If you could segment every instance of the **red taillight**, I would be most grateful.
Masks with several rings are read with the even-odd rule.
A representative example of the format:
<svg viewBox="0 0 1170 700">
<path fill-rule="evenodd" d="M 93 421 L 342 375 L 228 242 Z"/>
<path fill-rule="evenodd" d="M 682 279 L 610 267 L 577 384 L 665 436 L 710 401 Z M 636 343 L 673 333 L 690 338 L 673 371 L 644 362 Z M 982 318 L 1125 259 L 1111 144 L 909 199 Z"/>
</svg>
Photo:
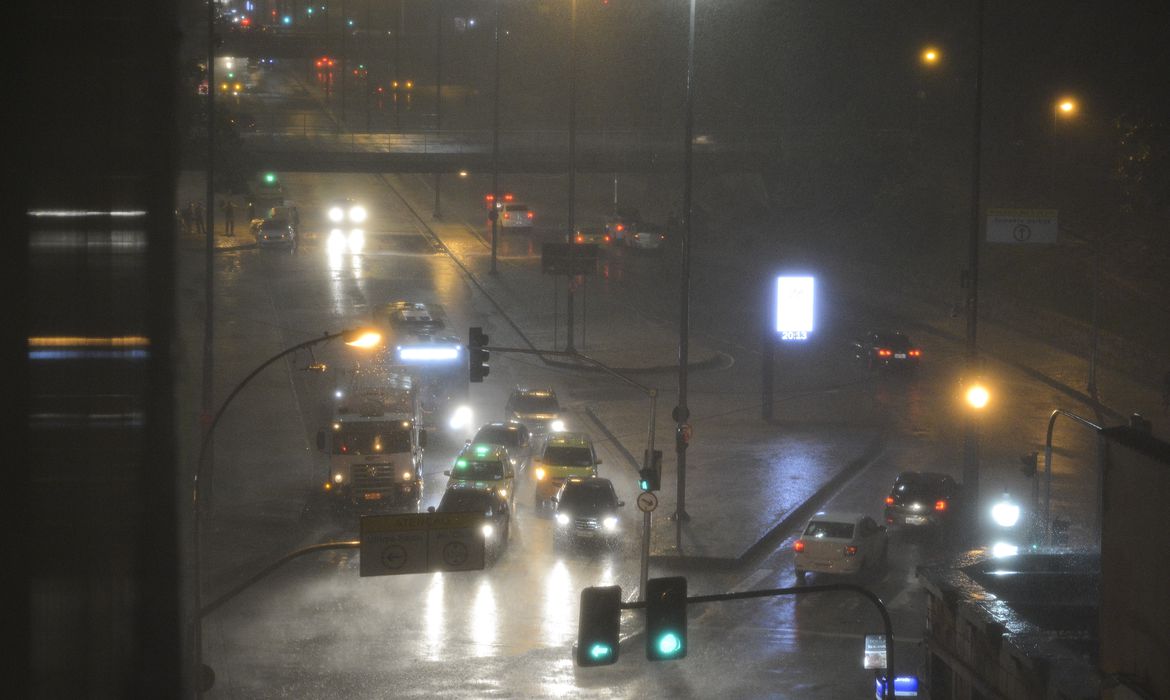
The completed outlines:
<svg viewBox="0 0 1170 700">
<path fill-rule="evenodd" d="M 921 352 L 921 351 L 917 349 L 913 349 L 908 352 L 909 356 L 914 357 L 920 357 L 922 353 Z"/>
<path fill-rule="evenodd" d="M 934 511 L 944 511 L 948 508 L 948 504 L 946 500 L 937 500 L 934 506 Z"/>
<path fill-rule="evenodd" d="M 620 224 L 616 224 L 616 230 L 620 232 L 620 231 L 624 231 L 625 229 L 624 225 Z"/>
<path fill-rule="evenodd" d="M 504 200 L 507 201 L 513 201 L 513 195 L 507 192 L 504 196 Z"/>
<path fill-rule="evenodd" d="M 348 453 L 348 448 L 346 445 L 342 445 L 340 448 L 341 453 Z"/>
<path fill-rule="evenodd" d="M 805 547 L 805 543 L 801 540 L 797 540 L 793 546 L 794 551 L 799 553 L 804 551 Z"/>
<path fill-rule="evenodd" d="M 610 237 L 607 233 L 604 237 L 604 242 L 606 242 L 606 243 L 610 242 Z"/>
<path fill-rule="evenodd" d="M 878 350 L 879 357 L 888 357 L 892 355 L 891 351 L 883 348 Z"/>
<path fill-rule="evenodd" d="M 885 500 L 886 505 L 893 505 L 894 503 L 894 498 L 891 496 L 887 496 Z"/>
<path fill-rule="evenodd" d="M 530 211 L 531 212 L 527 212 L 527 218 L 531 219 L 534 217 L 534 213 Z"/>
<path fill-rule="evenodd" d="M 584 238 L 582 235 L 578 235 L 575 240 L 579 243 L 583 243 L 584 242 Z"/>
<path fill-rule="evenodd" d="M 485 201 L 490 202 L 494 201 L 495 198 L 493 194 L 489 194 L 485 196 Z"/>
<path fill-rule="evenodd" d="M 857 553 L 857 547 L 852 545 L 847 545 L 844 549 L 845 556 L 855 556 Z"/>
<path fill-rule="evenodd" d="M 503 215 L 504 220 L 509 218 L 509 215 L 506 211 Z"/>
</svg>

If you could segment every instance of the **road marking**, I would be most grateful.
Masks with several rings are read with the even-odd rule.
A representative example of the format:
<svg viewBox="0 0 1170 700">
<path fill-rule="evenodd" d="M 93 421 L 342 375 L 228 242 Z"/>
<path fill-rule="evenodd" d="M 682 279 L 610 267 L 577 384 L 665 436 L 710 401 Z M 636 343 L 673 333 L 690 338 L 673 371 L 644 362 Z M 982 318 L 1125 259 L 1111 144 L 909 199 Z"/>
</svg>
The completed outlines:
<svg viewBox="0 0 1170 700">
<path fill-rule="evenodd" d="M 740 592 L 750 590 L 764 578 L 774 573 L 772 569 L 758 569 L 752 574 L 733 587 L 731 591 Z"/>
</svg>

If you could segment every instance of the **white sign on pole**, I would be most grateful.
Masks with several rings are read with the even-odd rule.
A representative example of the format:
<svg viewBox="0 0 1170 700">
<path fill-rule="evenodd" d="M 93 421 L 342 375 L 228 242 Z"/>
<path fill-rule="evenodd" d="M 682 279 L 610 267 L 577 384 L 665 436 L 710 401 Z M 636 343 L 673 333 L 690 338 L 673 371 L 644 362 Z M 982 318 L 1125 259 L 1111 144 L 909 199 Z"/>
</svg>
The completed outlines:
<svg viewBox="0 0 1170 700">
<path fill-rule="evenodd" d="M 782 340 L 806 340 L 814 328 L 814 288 L 815 278 L 808 276 L 778 276 L 776 288 L 775 319 L 775 331 Z"/>
<path fill-rule="evenodd" d="M 987 241 L 991 243 L 1002 243 L 1023 244 L 1034 243 L 1047 244 L 1056 243 L 1058 238 L 1058 211 L 1049 209 L 989 209 L 987 217 Z"/>
</svg>

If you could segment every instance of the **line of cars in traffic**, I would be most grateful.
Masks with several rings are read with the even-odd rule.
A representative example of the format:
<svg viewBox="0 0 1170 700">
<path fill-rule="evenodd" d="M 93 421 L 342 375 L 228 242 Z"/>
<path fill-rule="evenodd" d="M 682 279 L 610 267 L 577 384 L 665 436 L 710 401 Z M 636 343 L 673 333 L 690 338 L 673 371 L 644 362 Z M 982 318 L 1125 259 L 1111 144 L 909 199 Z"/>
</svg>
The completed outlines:
<svg viewBox="0 0 1170 700">
<path fill-rule="evenodd" d="M 550 514 L 554 524 L 554 544 L 561 545 L 580 539 L 598 540 L 611 544 L 621 536 L 619 511 L 624 505 L 610 480 L 599 476 L 600 459 L 589 436 L 582 432 L 567 432 L 555 391 L 550 388 L 518 388 L 511 393 L 505 408 L 505 420 L 482 425 L 459 452 L 452 468 L 443 472 L 448 479 L 444 495 L 432 512 L 477 512 L 485 515 L 485 545 L 489 560 L 498 559 L 508 545 L 519 480 L 523 474 L 533 483 L 533 503 L 537 513 Z"/>
</svg>

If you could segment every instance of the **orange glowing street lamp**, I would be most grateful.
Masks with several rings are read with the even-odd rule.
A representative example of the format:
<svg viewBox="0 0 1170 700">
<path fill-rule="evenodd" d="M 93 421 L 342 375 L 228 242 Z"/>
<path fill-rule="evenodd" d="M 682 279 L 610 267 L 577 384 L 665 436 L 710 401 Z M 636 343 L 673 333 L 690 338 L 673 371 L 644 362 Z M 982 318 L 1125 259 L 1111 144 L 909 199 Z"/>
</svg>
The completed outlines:
<svg viewBox="0 0 1170 700">
<path fill-rule="evenodd" d="M 1056 116 L 1063 119 L 1070 119 L 1075 117 L 1079 112 L 1080 106 L 1076 99 L 1071 97 L 1062 97 L 1056 101 L 1054 108 Z"/>
<path fill-rule="evenodd" d="M 939 50 L 932 46 L 926 46 L 920 54 L 920 62 L 924 65 L 930 67 L 936 66 L 941 60 L 941 54 Z"/>
</svg>

